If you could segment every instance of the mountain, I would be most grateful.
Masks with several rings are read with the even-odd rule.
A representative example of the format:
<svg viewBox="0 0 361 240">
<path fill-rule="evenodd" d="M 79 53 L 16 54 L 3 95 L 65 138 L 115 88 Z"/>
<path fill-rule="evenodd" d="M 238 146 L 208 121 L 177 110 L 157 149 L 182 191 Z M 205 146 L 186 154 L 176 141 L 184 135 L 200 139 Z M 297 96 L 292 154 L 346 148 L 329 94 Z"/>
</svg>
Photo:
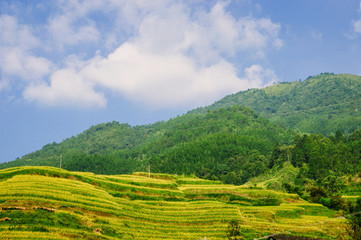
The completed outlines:
<svg viewBox="0 0 361 240">
<path fill-rule="evenodd" d="M 113 176 L 97 175 L 90 173 L 72 172 L 50 167 L 18 167 L 0 171 L 0 234 L 2 239 L 86 239 L 90 240 L 145 239 L 226 239 L 231 222 L 236 222 L 243 237 L 238 239 L 255 239 L 279 233 L 296 236 L 313 237 L 324 239 L 335 239 L 345 235 L 345 220 L 336 216 L 337 212 L 317 204 L 312 204 L 298 197 L 297 195 L 256 188 L 247 188 L 223 184 L 218 181 L 211 181 L 189 176 L 179 176 L 162 174 L 135 173 L 131 175 L 117 175 Z"/>
<path fill-rule="evenodd" d="M 356 201 L 356 196 L 360 195 L 361 157 L 361 134 L 359 110 L 361 77 L 350 75 L 321 74 L 300 82 L 282 83 L 262 89 L 254 89 L 231 95 L 206 108 L 199 108 L 165 122 L 158 122 L 150 125 L 132 126 L 115 122 L 99 124 L 76 136 L 57 143 L 48 144 L 40 150 L 8 163 L 0 164 L 1 169 L 20 166 L 59 166 L 64 169 L 79 172 L 76 177 L 71 174 L 64 174 L 70 179 L 74 178 L 96 186 L 111 184 L 110 196 L 140 200 L 148 199 L 159 200 L 163 193 L 146 190 L 152 197 L 145 197 L 141 191 L 134 188 L 125 194 L 118 192 L 128 188 L 123 185 L 115 186 L 113 182 L 124 183 L 121 179 L 104 176 L 89 177 L 93 174 L 114 175 L 148 171 L 179 176 L 192 175 L 203 179 L 216 180 L 220 183 L 240 185 L 251 187 L 261 186 L 268 189 L 281 190 L 297 195 L 303 199 L 326 206 L 331 209 L 352 213 L 361 203 L 361 199 Z M 180 193 L 173 192 L 164 200 L 177 201 L 179 196 L 188 200 L 211 199 L 215 196 L 213 191 L 199 197 L 199 188 L 193 191 Z M 229 195 L 228 189 L 226 195 L 218 196 L 219 200 L 238 199 L 242 205 L 245 199 Z M 63 174 L 36 170 L 41 175 L 58 177 Z M 178 178 L 182 192 L 187 186 L 187 180 Z M 144 186 L 144 184 L 131 180 L 130 185 Z M 175 188 L 174 182 L 166 184 L 169 189 Z M 147 183 L 146 187 L 154 188 L 157 183 Z M 253 106 L 256 111 L 238 104 Z M 0 175 L 0 181 L 4 181 L 8 178 Z M 85 181 L 81 176 L 87 175 Z M 348 193 L 349 198 L 342 197 Z M 27 172 L 23 167 L 21 172 Z"/>
<path fill-rule="evenodd" d="M 195 109 L 189 113 L 205 113 L 209 110 L 213 110 L 230 107 L 236 104 L 242 105 L 251 108 L 264 117 L 287 128 L 294 129 L 304 133 L 319 133 L 327 136 L 334 133 L 339 130 L 347 135 L 353 132 L 361 127 L 361 77 L 349 74 L 342 74 L 324 73 L 316 76 L 310 77 L 303 81 L 283 82 L 261 89 L 251 89 L 246 91 L 242 91 L 224 98 L 207 107 Z"/>
<path fill-rule="evenodd" d="M 360 155 L 357 150 L 359 144 L 358 129 L 361 124 L 361 116 L 358 110 L 361 102 L 361 77 L 348 74 L 337 74 L 325 73 L 298 82 L 281 83 L 261 89 L 253 89 L 228 96 L 205 108 L 199 108 L 165 122 L 164 121 L 142 126 L 132 126 L 115 122 L 101 124 L 94 126 L 77 136 L 67 139 L 62 142 L 45 145 L 42 149 L 11 162 L 1 164 L 0 168 L 31 165 L 60 166 L 68 170 L 93 172 L 100 174 L 112 174 L 131 173 L 135 171 L 145 171 L 150 167 L 152 172 L 159 172 L 177 174 L 194 174 L 205 179 L 217 179 L 227 183 L 241 184 L 266 172 L 273 167 L 282 167 L 284 163 L 289 162 L 297 169 L 302 168 L 302 176 L 292 175 L 294 180 L 323 178 L 332 173 L 339 177 L 345 174 L 354 174 L 359 170 Z M 295 136 L 295 132 L 286 128 L 294 129 L 302 133 Z M 303 136 L 302 132 L 312 133 L 316 135 Z M 318 136 L 319 132 L 330 137 Z M 239 104 L 254 108 L 254 111 Z M 305 168 L 305 163 L 309 168 Z"/>
<path fill-rule="evenodd" d="M 75 137 L 70 138 L 60 143 L 48 144 L 40 150 L 8 163 L 1 164 L 0 168 L 29 165 L 60 166 L 60 158 L 64 169 L 78 171 L 87 171 L 102 174 L 114 174 L 129 173 L 140 170 L 145 171 L 150 163 L 152 171 L 179 174 L 193 174 L 211 179 L 221 179 L 232 169 L 240 170 L 244 167 L 252 170 L 251 174 L 232 176 L 233 183 L 245 182 L 249 178 L 265 171 L 268 164 L 267 160 L 276 142 L 283 144 L 289 144 L 294 136 L 293 132 L 285 129 L 256 114 L 253 110 L 237 105 L 228 108 L 212 110 L 204 114 L 187 114 L 177 117 L 166 122 L 159 122 L 154 124 L 132 127 L 126 124 L 120 124 L 116 122 L 101 124 L 94 126 Z"/>
</svg>

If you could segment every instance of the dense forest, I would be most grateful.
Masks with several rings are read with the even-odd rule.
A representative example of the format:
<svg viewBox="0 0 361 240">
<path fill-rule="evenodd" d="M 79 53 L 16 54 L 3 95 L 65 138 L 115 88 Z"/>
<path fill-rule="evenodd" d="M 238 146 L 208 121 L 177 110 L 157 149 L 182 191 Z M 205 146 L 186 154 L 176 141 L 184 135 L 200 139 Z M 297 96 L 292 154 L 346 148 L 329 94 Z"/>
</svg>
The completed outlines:
<svg viewBox="0 0 361 240">
<path fill-rule="evenodd" d="M 194 114 L 181 116 L 166 122 L 161 122 L 151 125 L 134 127 L 116 122 L 98 125 L 75 137 L 66 140 L 60 143 L 55 143 L 44 146 L 42 150 L 32 153 L 14 161 L 0 165 L 1 168 L 28 165 L 34 165 L 59 166 L 61 157 L 63 168 L 68 170 L 81 171 L 87 171 L 102 174 L 115 174 L 130 173 L 134 171 L 145 171 L 150 164 L 152 171 L 159 172 L 185 174 L 193 174 L 211 179 L 222 179 L 224 174 L 228 173 L 231 165 L 235 165 L 239 162 L 249 162 L 243 166 L 252 169 L 254 173 L 242 176 L 243 181 L 236 181 L 240 183 L 245 181 L 250 177 L 255 176 L 263 171 L 268 156 L 271 152 L 275 143 L 290 144 L 294 136 L 293 131 L 285 129 L 260 116 L 253 111 L 238 105 L 225 109 L 211 110 L 206 114 Z M 253 163 L 255 159 L 262 161 L 261 165 Z"/>
<path fill-rule="evenodd" d="M 207 107 L 193 110 L 190 112 L 204 113 L 211 109 L 213 110 L 222 108 L 226 108 L 235 104 L 239 104 L 250 108 L 266 118 L 281 125 L 298 131 L 304 133 L 309 133 L 322 134 L 326 136 L 333 134 L 338 130 L 347 135 L 361 128 L 361 77 L 349 74 L 342 74 L 325 73 L 310 77 L 303 81 L 283 82 L 261 89 L 251 89 L 247 91 L 242 91 L 226 97 Z"/>
<path fill-rule="evenodd" d="M 153 172 L 194 175 L 202 178 L 240 185 L 248 182 L 254 184 L 264 182 L 265 187 L 273 189 L 281 189 L 298 194 L 315 202 L 321 202 L 325 205 L 340 204 L 336 208 L 346 208 L 342 201 L 338 201 L 340 191 L 359 192 L 360 184 L 354 178 L 361 174 L 361 114 L 359 110 L 361 98 L 361 77 L 346 74 L 338 75 L 326 73 L 300 81 L 278 84 L 262 89 L 253 89 L 228 96 L 210 106 L 193 110 L 182 116 L 148 125 L 136 126 L 114 122 L 96 125 L 77 136 L 67 139 L 62 142 L 45 145 L 42 149 L 11 162 L 1 164 L 0 168 L 29 165 L 55 166 L 74 171 L 93 172 L 99 174 L 120 174 L 151 170 Z"/>
<path fill-rule="evenodd" d="M 350 212 L 351 203 L 342 198 L 341 192 L 356 196 L 360 194 L 361 186 L 359 179 L 361 176 L 361 130 L 356 131 L 346 138 L 339 130 L 334 134 L 327 137 L 320 134 L 312 134 L 296 135 L 292 145 L 288 146 L 280 146 L 276 144 L 269 160 L 269 167 L 281 169 L 286 172 L 288 168 L 282 168 L 288 164 L 297 170 L 293 178 L 283 179 L 283 183 L 281 188 L 291 193 L 296 193 L 309 201 L 316 202 L 335 209 L 342 209 Z M 270 184 L 267 188 L 276 188 L 280 186 Z"/>
</svg>

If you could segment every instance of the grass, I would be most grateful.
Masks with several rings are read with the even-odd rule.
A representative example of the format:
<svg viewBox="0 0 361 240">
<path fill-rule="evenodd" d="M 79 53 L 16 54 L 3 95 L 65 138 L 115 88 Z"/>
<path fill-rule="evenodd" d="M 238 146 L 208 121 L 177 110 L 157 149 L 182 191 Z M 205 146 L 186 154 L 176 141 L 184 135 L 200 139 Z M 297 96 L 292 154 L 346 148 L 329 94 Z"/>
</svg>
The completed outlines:
<svg viewBox="0 0 361 240">
<path fill-rule="evenodd" d="M 90 173 L 72 172 L 50 167 L 21 167 L 0 170 L 0 219 L 11 219 L 0 222 L 0 231 L 1 239 L 199 239 L 205 237 L 209 239 L 226 239 L 226 231 L 228 222 L 233 219 L 240 221 L 243 235 L 248 239 L 252 239 L 289 230 L 294 235 L 321 237 L 325 239 L 337 239 L 344 229 L 344 219 L 334 219 L 337 213 L 317 204 L 311 204 L 299 198 L 295 195 L 271 190 L 250 188 L 223 184 L 216 181 L 205 180 L 189 176 L 177 176 L 166 174 L 152 174 L 150 179 L 147 173 L 136 173 L 132 175 L 105 176 Z"/>
</svg>

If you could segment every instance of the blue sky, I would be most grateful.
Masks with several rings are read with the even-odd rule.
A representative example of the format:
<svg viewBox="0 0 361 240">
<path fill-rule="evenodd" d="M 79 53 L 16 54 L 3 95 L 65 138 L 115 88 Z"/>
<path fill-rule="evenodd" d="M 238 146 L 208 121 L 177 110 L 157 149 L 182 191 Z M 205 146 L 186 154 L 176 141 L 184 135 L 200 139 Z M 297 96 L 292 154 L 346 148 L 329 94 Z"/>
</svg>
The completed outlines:
<svg viewBox="0 0 361 240">
<path fill-rule="evenodd" d="M 260 88 L 278 81 L 293 81 L 324 72 L 361 74 L 361 2 L 357 0 L 273 0 L 236 0 L 232 1 L 186 0 L 182 1 L 166 0 L 52 0 L 18 0 L 1 0 L 0 8 L 0 162 L 10 161 L 36 150 L 48 143 L 57 142 L 78 134 L 96 124 L 115 120 L 133 125 L 148 124 L 180 115 L 195 107 L 208 105 L 229 94 L 250 88 Z"/>
</svg>

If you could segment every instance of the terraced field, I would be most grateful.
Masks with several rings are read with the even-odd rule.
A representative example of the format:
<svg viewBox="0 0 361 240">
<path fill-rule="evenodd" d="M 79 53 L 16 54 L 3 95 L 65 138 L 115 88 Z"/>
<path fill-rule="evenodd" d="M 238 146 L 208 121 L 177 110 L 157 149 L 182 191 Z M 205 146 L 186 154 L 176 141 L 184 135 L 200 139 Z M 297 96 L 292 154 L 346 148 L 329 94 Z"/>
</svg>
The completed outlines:
<svg viewBox="0 0 361 240">
<path fill-rule="evenodd" d="M 0 170 L 0 239 L 202 239 L 226 239 L 226 232 L 229 221 L 235 219 L 241 223 L 242 232 L 246 239 L 261 238 L 271 234 L 288 231 L 287 234 L 332 239 L 336 239 L 344 233 L 344 219 L 335 218 L 336 213 L 319 205 L 307 203 L 295 195 L 261 189 L 255 189 L 223 184 L 216 181 L 203 180 L 198 178 L 163 174 L 152 174 L 150 179 L 146 173 L 136 173 L 132 175 L 105 176 L 88 173 L 72 172 L 50 167 L 22 167 Z"/>
</svg>

